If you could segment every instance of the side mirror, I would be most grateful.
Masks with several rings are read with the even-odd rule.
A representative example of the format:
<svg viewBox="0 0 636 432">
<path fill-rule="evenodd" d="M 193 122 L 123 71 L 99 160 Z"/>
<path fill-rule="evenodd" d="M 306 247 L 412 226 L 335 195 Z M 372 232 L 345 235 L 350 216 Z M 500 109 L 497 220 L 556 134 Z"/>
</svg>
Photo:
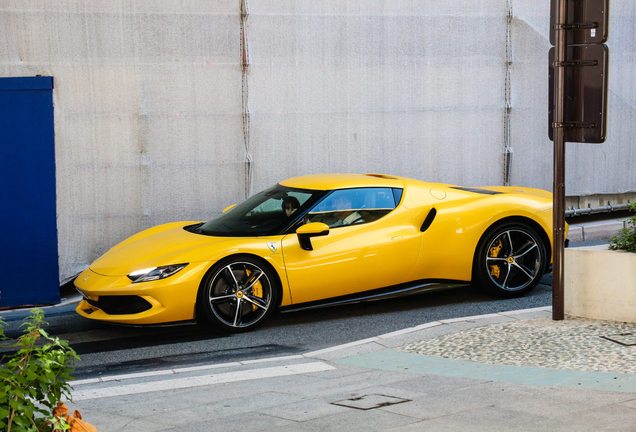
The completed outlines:
<svg viewBox="0 0 636 432">
<path fill-rule="evenodd" d="M 303 225 L 297 229 L 296 234 L 297 234 L 300 246 L 304 250 L 312 251 L 313 247 L 311 241 L 311 237 L 325 236 L 329 234 L 329 228 L 326 224 L 319 222 L 315 222 Z"/>
<path fill-rule="evenodd" d="M 237 205 L 235 204 L 233 204 L 225 208 L 222 212 L 223 213 L 224 213 L 230 210 L 231 209 Z"/>
</svg>

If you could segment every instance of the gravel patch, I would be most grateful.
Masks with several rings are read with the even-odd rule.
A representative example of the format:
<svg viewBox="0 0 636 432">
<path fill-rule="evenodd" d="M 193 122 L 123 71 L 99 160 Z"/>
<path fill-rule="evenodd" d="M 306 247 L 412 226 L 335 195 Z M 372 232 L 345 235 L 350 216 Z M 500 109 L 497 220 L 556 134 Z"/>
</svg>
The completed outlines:
<svg viewBox="0 0 636 432">
<path fill-rule="evenodd" d="M 625 346 L 601 337 L 606 336 L 630 334 L 636 335 L 636 324 L 573 318 L 557 321 L 547 318 L 541 318 L 479 327 L 403 346 L 399 350 L 406 352 L 452 359 L 473 361 L 481 363 L 552 368 L 558 369 L 636 374 L 636 346 Z"/>
</svg>

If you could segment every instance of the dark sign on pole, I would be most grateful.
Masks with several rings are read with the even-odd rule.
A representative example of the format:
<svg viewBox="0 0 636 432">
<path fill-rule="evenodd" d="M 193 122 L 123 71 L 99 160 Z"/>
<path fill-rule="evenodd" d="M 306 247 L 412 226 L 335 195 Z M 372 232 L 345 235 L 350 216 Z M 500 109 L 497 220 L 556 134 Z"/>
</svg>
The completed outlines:
<svg viewBox="0 0 636 432">
<path fill-rule="evenodd" d="M 592 44 L 590 45 L 581 45 L 567 46 L 566 50 L 565 73 L 565 119 L 564 123 L 565 133 L 565 140 L 569 142 L 592 143 L 603 143 L 606 138 L 607 125 L 606 121 L 608 84 L 608 64 L 609 50 L 605 44 Z M 549 102 L 549 138 L 553 141 L 554 103 L 554 76 L 555 48 L 551 48 L 549 52 L 549 72 L 550 82 L 549 91 L 551 96 Z"/>
<path fill-rule="evenodd" d="M 549 55 L 549 137 L 554 142 L 554 128 L 563 128 L 565 132 L 565 142 L 602 143 L 606 140 L 606 129 L 609 49 L 603 44 L 608 40 L 609 26 L 609 0 L 551 0 L 550 35 L 550 43 L 556 47 L 558 35 L 563 34 L 560 42 L 565 44 L 564 59 L 557 59 L 555 48 L 551 49 Z M 555 89 L 555 66 L 565 70 L 565 80 L 563 84 L 565 93 L 564 120 L 556 122 L 554 114 L 556 106 L 555 99 L 557 93 Z M 557 12 L 563 12 L 563 16 L 557 18 Z M 563 1 L 564 12 L 559 10 Z"/>
<path fill-rule="evenodd" d="M 608 38 L 609 20 L 609 0 L 565 0 L 567 3 L 567 8 L 564 26 L 566 33 L 566 45 L 593 44 L 601 44 L 606 42 Z M 552 46 L 556 46 L 556 33 L 559 28 L 556 18 L 557 6 L 557 1 L 551 0 L 550 31 L 550 42 Z"/>
</svg>

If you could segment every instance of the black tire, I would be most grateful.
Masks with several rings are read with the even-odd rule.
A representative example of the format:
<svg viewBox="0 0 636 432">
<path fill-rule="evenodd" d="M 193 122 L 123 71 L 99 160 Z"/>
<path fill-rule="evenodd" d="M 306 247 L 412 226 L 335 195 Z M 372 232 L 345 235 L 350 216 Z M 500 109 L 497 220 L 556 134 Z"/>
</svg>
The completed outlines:
<svg viewBox="0 0 636 432">
<path fill-rule="evenodd" d="M 485 233 L 478 245 L 474 261 L 473 276 L 473 282 L 486 292 L 493 295 L 504 298 L 510 298 L 522 296 L 531 291 L 540 281 L 546 267 L 547 256 L 545 246 L 541 237 L 534 229 L 522 223 L 512 222 L 496 226 Z"/>
<path fill-rule="evenodd" d="M 197 308 L 204 323 L 226 332 L 235 333 L 249 331 L 259 326 L 268 319 L 277 305 L 278 297 L 278 281 L 277 277 L 268 265 L 254 257 L 238 255 L 224 259 L 215 264 L 206 274 L 199 289 L 197 300 Z"/>
</svg>

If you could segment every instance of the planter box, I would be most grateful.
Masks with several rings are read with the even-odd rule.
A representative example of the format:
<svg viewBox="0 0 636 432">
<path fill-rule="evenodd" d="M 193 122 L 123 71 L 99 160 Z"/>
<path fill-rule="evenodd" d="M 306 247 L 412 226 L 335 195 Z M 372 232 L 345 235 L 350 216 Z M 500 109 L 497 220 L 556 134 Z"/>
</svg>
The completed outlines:
<svg viewBox="0 0 636 432">
<path fill-rule="evenodd" d="M 564 278 L 564 311 L 567 315 L 594 319 L 636 323 L 636 253 L 609 250 L 607 245 L 565 249 L 564 264 L 565 269 Z"/>
</svg>

